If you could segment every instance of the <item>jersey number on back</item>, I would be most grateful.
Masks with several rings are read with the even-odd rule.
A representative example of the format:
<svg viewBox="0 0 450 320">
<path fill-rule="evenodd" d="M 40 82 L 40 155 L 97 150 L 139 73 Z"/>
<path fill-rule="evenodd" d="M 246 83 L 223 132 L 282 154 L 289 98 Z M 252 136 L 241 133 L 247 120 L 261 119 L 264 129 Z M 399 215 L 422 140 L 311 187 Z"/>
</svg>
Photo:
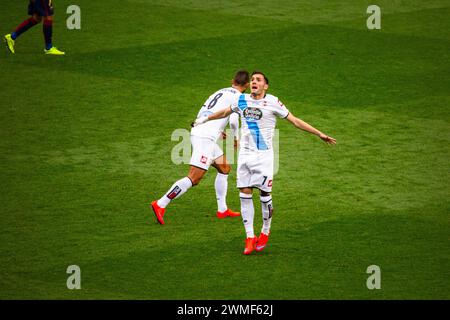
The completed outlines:
<svg viewBox="0 0 450 320">
<path fill-rule="evenodd" d="M 207 107 L 208 110 L 212 108 L 217 104 L 219 98 L 220 99 L 222 97 L 223 93 L 218 93 L 210 102 L 208 106 Z"/>
</svg>

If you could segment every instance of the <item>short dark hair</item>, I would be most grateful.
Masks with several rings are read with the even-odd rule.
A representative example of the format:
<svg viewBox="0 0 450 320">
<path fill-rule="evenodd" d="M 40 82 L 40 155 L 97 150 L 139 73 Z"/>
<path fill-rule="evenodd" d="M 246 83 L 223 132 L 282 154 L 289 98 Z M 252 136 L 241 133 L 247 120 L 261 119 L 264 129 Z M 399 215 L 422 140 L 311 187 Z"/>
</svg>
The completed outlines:
<svg viewBox="0 0 450 320">
<path fill-rule="evenodd" d="M 256 70 L 252 72 L 251 76 L 256 75 L 254 74 L 259 74 L 263 76 L 265 80 L 266 84 L 269 84 L 269 80 L 263 72 Z"/>
<path fill-rule="evenodd" d="M 239 85 L 240 86 L 244 86 L 249 83 L 250 79 L 249 72 L 245 70 L 240 70 L 236 72 L 236 73 L 233 80 L 235 84 Z"/>
</svg>

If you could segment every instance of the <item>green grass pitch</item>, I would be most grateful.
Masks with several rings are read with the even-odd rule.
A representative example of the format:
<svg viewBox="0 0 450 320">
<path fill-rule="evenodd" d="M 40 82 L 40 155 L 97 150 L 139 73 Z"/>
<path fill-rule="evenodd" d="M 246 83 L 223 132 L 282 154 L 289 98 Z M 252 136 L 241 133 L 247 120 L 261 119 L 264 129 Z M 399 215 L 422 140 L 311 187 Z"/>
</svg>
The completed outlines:
<svg viewBox="0 0 450 320">
<path fill-rule="evenodd" d="M 413 1 L 375 1 L 382 8 L 381 30 L 366 29 L 367 8 L 373 1 L 269 1 L 131 0 L 87 1 L 55 0 L 54 45 L 67 52 L 65 57 L 44 56 L 42 26 L 35 27 L 17 39 L 15 56 L 0 50 L 0 182 L 0 299 L 450 299 L 449 143 L 450 139 L 450 6 L 447 0 Z M 275 179 L 273 194 L 275 211 L 270 242 L 265 251 L 249 256 L 242 255 L 245 235 L 241 219 L 219 220 L 215 218 L 214 172 L 209 172 L 203 182 L 169 206 L 165 226 L 158 225 L 147 205 L 187 173 L 188 165 L 172 165 L 170 154 L 177 142 L 169 140 L 174 129 L 189 127 L 203 101 L 214 91 L 227 85 L 238 68 L 261 69 L 267 73 L 271 86 L 269 92 L 279 97 L 294 114 L 339 140 L 337 147 L 329 147 L 313 136 L 299 131 L 285 121 L 277 121 L 280 132 L 280 170 Z M 2 2 L 0 13 L 1 35 L 9 33 L 26 17 L 26 0 Z M 73 3 L 81 7 L 81 30 L 66 29 L 66 8 Z M 373 264 L 381 267 L 381 290 L 367 290 L 367 267 Z M 67 290 L 67 266 L 78 265 L 81 269 L 81 290 Z M 228 202 L 231 208 L 240 209 L 234 165 L 229 184 Z M 260 204 L 256 200 L 255 231 L 261 227 Z"/>
</svg>

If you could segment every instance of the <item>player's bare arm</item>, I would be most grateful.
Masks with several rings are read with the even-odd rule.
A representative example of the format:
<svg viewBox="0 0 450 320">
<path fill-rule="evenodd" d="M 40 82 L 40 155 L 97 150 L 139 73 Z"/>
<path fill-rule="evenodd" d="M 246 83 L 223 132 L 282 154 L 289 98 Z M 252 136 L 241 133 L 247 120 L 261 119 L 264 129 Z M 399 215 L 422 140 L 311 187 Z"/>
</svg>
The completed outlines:
<svg viewBox="0 0 450 320">
<path fill-rule="evenodd" d="M 290 112 L 286 119 L 290 122 L 296 127 L 304 131 L 306 131 L 315 135 L 316 135 L 325 142 L 332 145 L 336 144 L 336 139 L 333 138 L 323 133 L 304 121 L 296 117 L 291 113 Z"/>
<path fill-rule="evenodd" d="M 231 108 L 232 107 L 227 107 L 225 108 L 207 116 L 201 117 L 195 120 L 195 121 L 193 124 L 194 127 L 198 125 L 202 124 L 208 121 L 215 120 L 227 117 L 228 116 L 233 112 Z"/>
<path fill-rule="evenodd" d="M 223 109 L 218 111 L 217 112 L 212 114 L 207 117 L 208 121 L 213 120 L 224 118 L 230 115 L 231 115 L 232 111 L 231 107 L 227 107 Z"/>
</svg>

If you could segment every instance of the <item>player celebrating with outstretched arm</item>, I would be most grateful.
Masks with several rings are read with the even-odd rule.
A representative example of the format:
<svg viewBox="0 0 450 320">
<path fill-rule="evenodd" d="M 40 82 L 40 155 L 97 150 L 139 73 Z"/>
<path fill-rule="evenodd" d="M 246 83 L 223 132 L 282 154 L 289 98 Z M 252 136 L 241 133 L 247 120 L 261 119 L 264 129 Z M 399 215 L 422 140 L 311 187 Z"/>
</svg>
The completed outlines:
<svg viewBox="0 0 450 320">
<path fill-rule="evenodd" d="M 240 213 L 231 211 L 227 206 L 226 201 L 226 197 L 228 185 L 228 174 L 231 168 L 226 159 L 221 148 L 217 145 L 216 141 L 222 134 L 228 122 L 230 114 L 220 119 L 212 121 L 200 127 L 192 127 L 191 134 L 192 154 L 190 164 L 190 169 L 188 175 L 174 183 L 167 192 L 157 201 L 150 203 L 159 223 L 164 224 L 163 217 L 165 213 L 165 209 L 171 201 L 180 197 L 189 189 L 199 183 L 211 164 L 218 172 L 215 181 L 215 187 L 218 209 L 217 214 L 217 218 L 235 217 L 240 215 Z M 237 103 L 240 96 L 249 86 L 249 72 L 242 70 L 236 73 L 232 82 L 232 87 L 226 88 L 219 90 L 210 96 L 200 110 L 197 117 L 204 117 L 214 113 L 216 111 Z M 230 125 L 233 131 L 236 143 L 238 126 L 238 117 L 230 116 Z"/>
<path fill-rule="evenodd" d="M 269 237 L 273 210 L 271 193 L 273 180 L 273 162 L 274 158 L 272 146 L 272 141 L 277 117 L 284 118 L 300 129 L 316 135 L 325 142 L 329 144 L 336 144 L 336 140 L 313 127 L 295 116 L 274 96 L 266 93 L 269 86 L 269 80 L 261 71 L 253 71 L 251 78 L 251 94 L 242 94 L 236 104 L 218 111 L 211 115 L 207 115 L 197 118 L 193 125 L 201 127 L 208 121 L 215 121 L 224 117 L 228 117 L 233 111 L 241 116 L 241 141 L 238 159 L 237 178 L 237 186 L 240 190 L 241 208 L 241 213 L 247 236 L 244 253 L 248 255 L 254 250 L 259 251 L 263 250 L 267 244 Z M 253 188 L 259 189 L 262 210 L 263 226 L 259 237 L 254 236 L 254 209 L 252 197 Z"/>
<path fill-rule="evenodd" d="M 28 13 L 31 17 L 23 22 L 10 34 L 4 35 L 4 40 L 7 47 L 11 53 L 15 53 L 15 41 L 20 35 L 28 30 L 37 24 L 41 22 L 43 16 L 43 30 L 45 42 L 45 46 L 44 53 L 48 55 L 64 55 L 65 53 L 61 51 L 54 47 L 52 43 L 53 21 L 53 16 L 54 12 L 52 2 L 52 0 L 29 0 Z"/>
</svg>

